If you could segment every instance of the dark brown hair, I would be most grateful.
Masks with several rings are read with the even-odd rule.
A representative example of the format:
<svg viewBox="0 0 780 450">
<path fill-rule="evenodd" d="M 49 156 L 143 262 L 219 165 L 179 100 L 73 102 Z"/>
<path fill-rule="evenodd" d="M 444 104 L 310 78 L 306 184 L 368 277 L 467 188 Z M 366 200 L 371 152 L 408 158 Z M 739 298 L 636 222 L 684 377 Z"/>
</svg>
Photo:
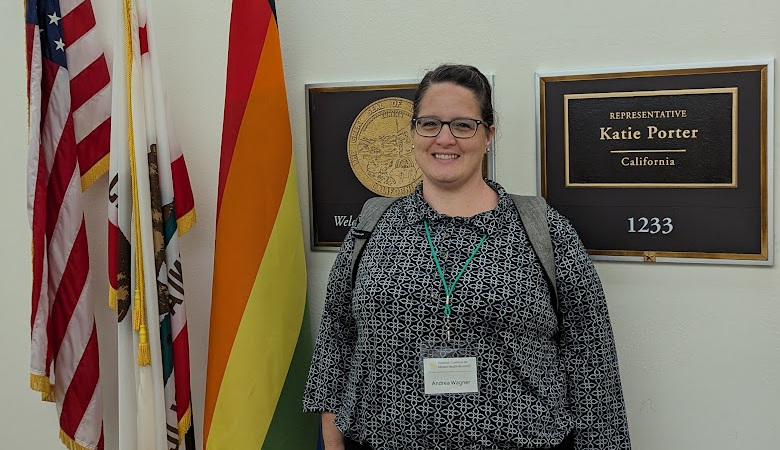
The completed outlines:
<svg viewBox="0 0 780 450">
<path fill-rule="evenodd" d="M 419 85 L 415 94 L 413 106 L 413 116 L 417 117 L 419 113 L 419 109 L 421 101 L 430 86 L 437 83 L 451 83 L 468 89 L 474 93 L 480 109 L 481 117 L 488 127 L 494 124 L 495 117 L 492 101 L 492 91 L 487 78 L 476 67 L 468 65 L 444 64 L 426 73 Z"/>
</svg>

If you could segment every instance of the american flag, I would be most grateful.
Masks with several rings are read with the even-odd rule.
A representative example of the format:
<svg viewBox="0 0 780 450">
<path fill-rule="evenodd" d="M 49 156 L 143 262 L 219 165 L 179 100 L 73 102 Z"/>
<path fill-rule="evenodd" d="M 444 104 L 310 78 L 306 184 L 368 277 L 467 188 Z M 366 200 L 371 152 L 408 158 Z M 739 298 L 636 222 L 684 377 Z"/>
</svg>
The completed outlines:
<svg viewBox="0 0 780 450">
<path fill-rule="evenodd" d="M 62 442 L 72 450 L 103 449 L 102 403 L 99 381 L 98 348 L 93 305 L 89 295 L 89 264 L 87 240 L 82 203 L 82 191 L 107 171 L 110 136 L 111 94 L 108 67 L 96 35 L 94 14 L 89 0 L 30 0 L 26 4 L 29 119 L 28 192 L 28 210 L 33 240 L 33 270 L 31 336 L 31 388 L 41 392 L 44 400 L 56 401 Z"/>
</svg>

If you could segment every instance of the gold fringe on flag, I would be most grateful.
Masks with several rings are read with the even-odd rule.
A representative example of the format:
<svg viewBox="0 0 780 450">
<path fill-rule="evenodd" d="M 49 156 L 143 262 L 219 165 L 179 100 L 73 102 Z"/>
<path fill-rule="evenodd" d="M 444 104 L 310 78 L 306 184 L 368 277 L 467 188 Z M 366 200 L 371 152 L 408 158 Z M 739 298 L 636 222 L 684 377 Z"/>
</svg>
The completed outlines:
<svg viewBox="0 0 780 450">
<path fill-rule="evenodd" d="M 52 390 L 49 377 L 45 375 L 30 374 L 30 387 L 32 390 L 40 392 L 46 394 L 50 393 Z"/>
<path fill-rule="evenodd" d="M 60 430 L 60 439 L 64 446 L 70 450 L 93 450 L 93 449 L 83 446 L 71 438 L 62 430 Z"/>
<path fill-rule="evenodd" d="M 81 181 L 82 191 L 85 191 L 101 177 L 108 172 L 110 159 L 107 153 L 102 159 L 95 164 L 81 177 Z"/>
<path fill-rule="evenodd" d="M 179 441 L 180 445 L 184 440 L 187 432 L 191 426 L 191 418 L 192 414 L 191 409 L 191 403 L 186 412 L 182 418 L 179 422 L 178 427 Z"/>
<path fill-rule="evenodd" d="M 118 293 L 113 287 L 109 286 L 109 297 L 108 302 L 109 306 L 114 312 L 118 312 Z"/>
<path fill-rule="evenodd" d="M 194 207 L 190 212 L 186 213 L 183 217 L 177 219 L 177 227 L 178 235 L 181 236 L 185 235 L 196 223 L 196 213 Z"/>
<path fill-rule="evenodd" d="M 42 392 L 41 395 L 41 400 L 45 402 L 49 402 L 53 403 L 56 402 L 56 397 L 55 390 L 52 386 L 52 389 L 47 393 Z"/>
</svg>

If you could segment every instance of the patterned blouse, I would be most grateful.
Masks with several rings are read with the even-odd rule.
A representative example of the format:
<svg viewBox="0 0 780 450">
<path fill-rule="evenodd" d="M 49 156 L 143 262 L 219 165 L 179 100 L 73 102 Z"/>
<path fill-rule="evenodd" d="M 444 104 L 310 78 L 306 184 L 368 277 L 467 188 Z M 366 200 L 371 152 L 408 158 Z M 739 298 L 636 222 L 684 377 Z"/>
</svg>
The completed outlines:
<svg viewBox="0 0 780 450">
<path fill-rule="evenodd" d="M 384 214 L 367 242 L 351 290 L 350 257 L 354 242 L 354 229 L 347 234 L 330 274 L 322 320 L 302 404 L 307 412 L 336 412 L 335 424 L 348 438 L 371 445 L 374 450 L 461 450 L 550 448 L 573 432 L 576 450 L 606 450 L 631 449 L 615 346 L 602 286 L 594 267 L 571 224 L 550 206 L 547 217 L 555 254 L 560 323 L 552 304 L 547 280 L 522 225 L 512 200 L 498 183 L 486 180 L 499 196 L 497 208 L 471 217 L 451 217 L 438 213 L 422 198 L 422 184 L 411 194 L 396 201 Z M 483 236 L 487 236 L 452 291 L 450 327 L 453 338 L 476 347 L 479 392 L 474 394 L 425 395 L 420 352 L 421 343 L 443 338 L 445 291 L 426 237 L 425 220 L 447 284 L 452 284 Z"/>
</svg>

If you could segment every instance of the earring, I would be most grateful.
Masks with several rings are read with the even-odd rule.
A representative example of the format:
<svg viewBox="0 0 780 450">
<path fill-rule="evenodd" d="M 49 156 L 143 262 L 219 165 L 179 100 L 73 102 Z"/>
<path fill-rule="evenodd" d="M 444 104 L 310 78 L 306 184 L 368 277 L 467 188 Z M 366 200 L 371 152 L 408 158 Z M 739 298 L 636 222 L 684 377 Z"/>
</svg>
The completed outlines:
<svg viewBox="0 0 780 450">
<path fill-rule="evenodd" d="M 486 148 L 485 153 L 489 153 L 490 149 L 488 148 L 490 147 Z"/>
<path fill-rule="evenodd" d="M 415 145 L 413 143 L 412 148 L 413 151 L 415 149 Z"/>
</svg>

